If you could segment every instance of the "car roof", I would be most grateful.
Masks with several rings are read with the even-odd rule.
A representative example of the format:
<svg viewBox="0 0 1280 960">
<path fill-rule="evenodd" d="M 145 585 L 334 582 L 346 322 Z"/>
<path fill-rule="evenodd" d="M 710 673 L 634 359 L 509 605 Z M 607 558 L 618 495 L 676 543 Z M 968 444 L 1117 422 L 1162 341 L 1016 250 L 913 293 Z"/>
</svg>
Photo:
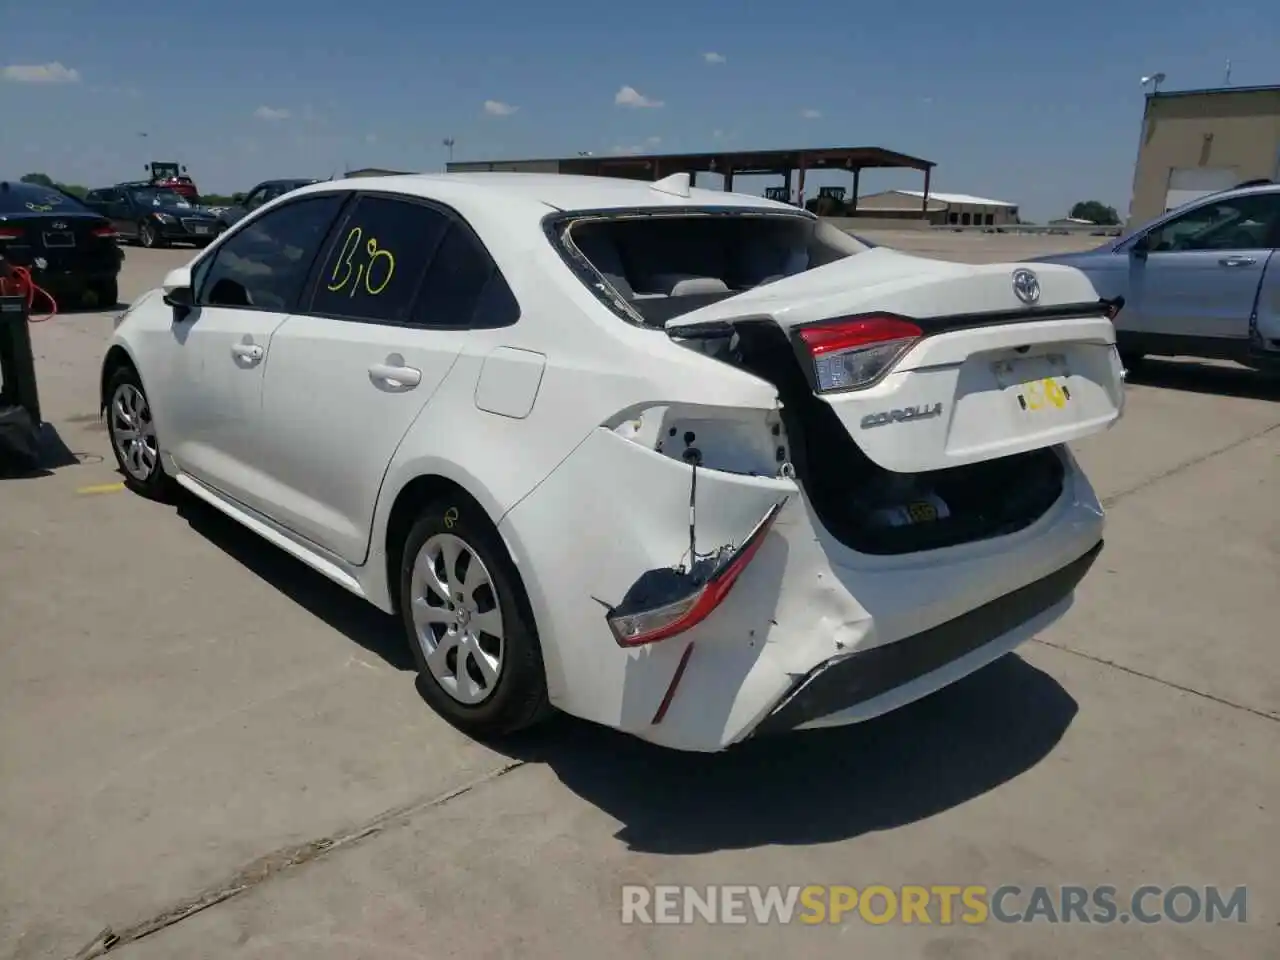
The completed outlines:
<svg viewBox="0 0 1280 960">
<path fill-rule="evenodd" d="M 462 198 L 475 203 L 491 202 L 537 205 L 565 212 L 656 207 L 727 207 L 812 216 L 792 205 L 755 196 L 696 188 L 690 189 L 688 198 L 654 190 L 651 182 L 619 178 L 558 174 L 499 172 L 416 174 L 351 178 L 313 185 L 317 189 L 381 190 L 432 199 Z"/>
</svg>

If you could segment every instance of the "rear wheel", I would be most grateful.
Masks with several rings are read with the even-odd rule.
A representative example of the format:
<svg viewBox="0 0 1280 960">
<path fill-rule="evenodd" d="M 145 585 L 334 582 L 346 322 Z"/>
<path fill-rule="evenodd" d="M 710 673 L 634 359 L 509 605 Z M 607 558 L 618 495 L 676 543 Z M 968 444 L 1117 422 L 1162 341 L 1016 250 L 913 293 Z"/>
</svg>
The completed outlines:
<svg viewBox="0 0 1280 960">
<path fill-rule="evenodd" d="M 549 712 L 544 667 L 530 606 L 513 564 L 487 517 L 465 500 L 441 500 L 425 508 L 411 529 L 405 543 L 400 572 L 400 610 L 420 677 L 419 689 L 434 709 L 462 731 L 480 739 L 508 734 L 534 724 Z"/>
<path fill-rule="evenodd" d="M 171 492 L 171 482 L 160 464 L 158 439 L 149 402 L 137 373 L 131 366 L 122 366 L 113 373 L 108 383 L 106 413 L 108 430 L 113 452 L 128 488 L 151 499 L 166 500 Z"/>
</svg>

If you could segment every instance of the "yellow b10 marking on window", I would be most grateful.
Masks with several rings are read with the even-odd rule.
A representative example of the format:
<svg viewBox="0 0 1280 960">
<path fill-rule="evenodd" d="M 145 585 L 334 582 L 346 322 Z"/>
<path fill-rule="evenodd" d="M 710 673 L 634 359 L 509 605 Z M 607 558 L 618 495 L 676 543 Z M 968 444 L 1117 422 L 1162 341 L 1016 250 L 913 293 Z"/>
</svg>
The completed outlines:
<svg viewBox="0 0 1280 960">
<path fill-rule="evenodd" d="M 350 230 L 336 260 L 327 288 L 331 292 L 338 293 L 349 287 L 349 296 L 355 297 L 357 290 L 363 289 L 369 296 L 376 296 L 385 290 L 392 278 L 395 268 L 395 258 L 391 252 L 380 247 L 376 237 L 370 237 L 363 245 L 367 261 L 360 263 L 352 263 L 360 249 L 364 231 L 358 226 Z M 375 266 L 378 272 L 386 271 L 380 282 L 374 283 Z"/>
<path fill-rule="evenodd" d="M 926 502 L 916 502 L 908 505 L 907 510 L 909 515 L 913 521 L 919 522 L 937 520 L 937 511 L 933 504 Z"/>
<path fill-rule="evenodd" d="M 1032 411 L 1043 409 L 1047 406 L 1052 406 L 1059 409 L 1064 408 L 1070 396 L 1063 387 L 1053 378 L 1045 378 L 1024 385 L 1024 390 L 1027 408 Z"/>
</svg>

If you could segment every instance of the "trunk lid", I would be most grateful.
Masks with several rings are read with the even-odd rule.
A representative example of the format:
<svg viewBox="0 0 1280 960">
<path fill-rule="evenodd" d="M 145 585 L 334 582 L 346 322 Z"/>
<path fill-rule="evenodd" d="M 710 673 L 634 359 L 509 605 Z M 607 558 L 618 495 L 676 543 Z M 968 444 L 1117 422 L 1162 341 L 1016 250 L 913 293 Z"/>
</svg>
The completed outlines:
<svg viewBox="0 0 1280 960">
<path fill-rule="evenodd" d="M 714 338 L 741 324 L 773 322 L 789 336 L 797 359 L 819 398 L 828 404 L 868 458 L 888 471 L 911 473 L 943 469 L 1016 454 L 1072 441 L 1112 426 L 1123 412 L 1123 382 L 1112 321 L 1087 276 L 1072 267 L 1048 264 L 969 265 L 927 259 L 878 248 L 771 283 L 673 318 L 664 327 L 675 338 Z M 835 319 L 875 315 L 908 320 L 923 332 L 889 368 L 863 388 L 824 392 L 817 388 L 814 358 L 800 335 L 807 327 Z M 1030 269 L 1039 295 L 1024 302 L 1015 290 L 1014 274 Z"/>
</svg>

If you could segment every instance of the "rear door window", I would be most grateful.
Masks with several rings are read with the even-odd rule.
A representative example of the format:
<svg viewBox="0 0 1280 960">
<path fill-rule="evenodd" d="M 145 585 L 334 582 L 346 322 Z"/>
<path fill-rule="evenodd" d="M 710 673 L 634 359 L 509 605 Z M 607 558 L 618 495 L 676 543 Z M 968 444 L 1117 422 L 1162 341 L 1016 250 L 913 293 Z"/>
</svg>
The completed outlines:
<svg viewBox="0 0 1280 960">
<path fill-rule="evenodd" d="M 380 322 L 407 323 L 413 300 L 423 276 L 451 222 L 445 214 L 424 204 L 377 195 L 362 195 L 330 245 L 312 295 L 309 312 L 331 317 Z"/>
</svg>

